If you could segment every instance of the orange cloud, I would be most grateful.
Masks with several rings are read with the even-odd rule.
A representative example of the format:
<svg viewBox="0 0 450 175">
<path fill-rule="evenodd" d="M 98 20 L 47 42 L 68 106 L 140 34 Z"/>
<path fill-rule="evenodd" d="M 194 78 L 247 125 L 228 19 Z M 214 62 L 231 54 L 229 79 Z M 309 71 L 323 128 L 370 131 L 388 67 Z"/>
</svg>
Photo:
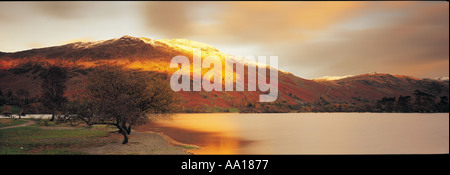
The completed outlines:
<svg viewBox="0 0 450 175">
<path fill-rule="evenodd" d="M 369 21 L 383 24 L 368 28 L 355 30 L 337 29 L 328 34 L 339 39 L 332 38 L 328 40 L 319 41 L 312 43 L 288 43 L 272 49 L 277 50 L 284 50 L 284 52 L 279 52 L 281 60 L 295 66 L 289 66 L 294 74 L 304 77 L 319 77 L 329 75 L 344 75 L 353 74 L 355 75 L 370 72 L 381 72 L 410 75 L 418 77 L 433 77 L 448 76 L 449 40 L 448 3 L 425 3 L 419 4 L 408 4 L 407 8 L 385 8 L 386 4 L 382 7 L 379 6 L 375 9 L 368 8 L 369 13 L 375 12 L 388 14 L 395 13 L 397 17 L 376 19 L 371 17 L 372 20 L 382 20 L 380 21 Z M 306 72 L 309 67 L 313 67 L 313 70 Z"/>
<path fill-rule="evenodd" d="M 204 37 L 208 37 L 214 39 L 242 42 L 264 42 L 278 40 L 282 41 L 294 39 L 299 39 L 307 37 L 313 32 L 340 22 L 340 21 L 352 16 L 357 10 L 365 5 L 363 2 L 259 2 L 209 2 L 207 7 L 201 2 L 153 2 L 148 4 L 146 12 L 147 12 L 149 30 L 158 31 L 169 37 L 178 37 L 189 38 L 189 36 Z M 214 10 L 204 12 L 201 8 L 213 8 Z M 207 19 L 212 23 L 205 24 L 200 21 Z"/>
<path fill-rule="evenodd" d="M 314 30 L 322 28 L 338 22 L 344 18 L 351 16 L 354 11 L 365 5 L 361 2 L 329 2 L 325 3 L 321 2 L 257 2 L 259 3 L 251 2 L 234 2 L 230 10 L 234 13 L 224 13 L 226 23 L 237 28 L 243 27 L 254 28 L 254 25 L 240 25 L 245 23 L 268 27 L 272 26 L 289 29 L 292 28 L 305 30 Z M 235 21 L 242 22 L 237 24 L 232 25 Z"/>
</svg>

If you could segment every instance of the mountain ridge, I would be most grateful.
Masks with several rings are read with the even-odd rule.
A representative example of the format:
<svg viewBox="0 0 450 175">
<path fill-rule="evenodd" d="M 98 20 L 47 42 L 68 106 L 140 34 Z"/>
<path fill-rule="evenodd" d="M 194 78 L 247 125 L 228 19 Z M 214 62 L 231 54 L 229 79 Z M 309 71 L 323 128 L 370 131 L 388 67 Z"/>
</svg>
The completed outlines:
<svg viewBox="0 0 450 175">
<path fill-rule="evenodd" d="M 72 69 L 71 78 L 68 83 L 68 91 L 66 95 L 70 97 L 84 87 L 82 82 L 86 80 L 87 76 L 76 72 L 80 70 L 87 70 L 99 64 L 106 63 L 122 64 L 129 68 L 169 75 L 175 71 L 170 69 L 168 64 L 173 56 L 182 55 L 192 60 L 192 48 L 199 48 L 202 52 L 202 58 L 212 55 L 222 58 L 227 55 L 210 45 L 184 39 L 162 40 L 154 40 L 143 37 L 134 37 L 125 35 L 122 38 L 90 42 L 76 42 L 63 45 L 28 50 L 10 53 L 0 52 L 0 88 L 4 91 L 13 90 L 17 87 L 25 87 L 35 95 L 39 95 L 39 80 L 35 74 L 40 70 L 32 70 L 33 64 L 43 67 L 47 65 L 58 65 Z M 276 102 L 281 106 L 306 106 L 325 99 L 328 103 L 359 105 L 363 103 L 376 101 L 384 97 L 412 96 L 415 90 L 425 91 L 437 97 L 442 96 L 448 96 L 448 82 L 435 80 L 420 79 L 404 75 L 378 74 L 365 74 L 347 77 L 335 80 L 311 80 L 302 78 L 287 72 L 279 70 L 278 98 Z M 200 112 L 204 108 L 237 108 L 257 102 L 258 96 L 261 92 L 209 92 L 202 91 L 198 92 L 178 92 L 184 100 L 186 108 L 199 108 Z M 240 75 L 244 77 L 248 75 Z"/>
</svg>

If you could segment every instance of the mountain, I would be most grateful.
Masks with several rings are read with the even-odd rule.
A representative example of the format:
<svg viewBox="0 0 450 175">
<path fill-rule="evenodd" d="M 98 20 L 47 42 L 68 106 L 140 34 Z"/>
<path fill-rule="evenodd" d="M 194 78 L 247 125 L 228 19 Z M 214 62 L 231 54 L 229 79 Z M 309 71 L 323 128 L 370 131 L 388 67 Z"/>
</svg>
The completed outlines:
<svg viewBox="0 0 450 175">
<path fill-rule="evenodd" d="M 448 95 L 449 88 L 448 83 L 439 82 L 434 80 L 420 79 L 408 76 L 374 73 L 366 74 L 330 81 L 322 82 L 325 84 L 329 84 L 331 89 L 330 91 L 336 93 L 334 98 L 339 99 L 358 98 L 375 100 L 384 97 L 396 97 L 401 95 L 406 96 L 412 96 L 415 90 L 420 90 L 428 92 L 436 96 Z M 329 93 L 330 96 L 333 93 Z"/>
<path fill-rule="evenodd" d="M 29 92 L 31 96 L 40 96 L 40 85 L 42 81 L 39 76 L 42 69 L 51 64 L 69 68 L 69 79 L 67 83 L 66 96 L 71 97 L 85 88 L 85 83 L 91 67 L 105 63 L 123 64 L 127 68 L 167 75 L 171 75 L 176 70 L 169 66 L 172 57 L 179 55 L 186 56 L 192 64 L 192 49 L 196 48 L 202 51 L 202 59 L 212 55 L 217 56 L 222 62 L 226 55 L 210 45 L 184 39 L 164 40 L 153 40 L 142 37 L 123 36 L 122 38 L 93 42 L 77 42 L 59 46 L 34 49 L 10 53 L 0 52 L 0 89 L 4 95 L 9 91 L 16 92 L 20 89 L 24 89 Z M 256 107 L 284 112 L 290 109 L 298 110 L 324 100 L 330 104 L 344 104 L 356 106 L 366 103 L 373 103 L 384 97 L 412 96 L 415 90 L 426 92 L 436 97 L 444 96 L 448 97 L 449 91 L 448 81 L 442 81 L 427 79 L 419 79 L 407 76 L 376 73 L 325 79 L 310 80 L 301 78 L 287 72 L 278 70 L 278 97 L 275 103 L 265 104 L 257 103 L 259 96 L 262 92 L 257 91 L 251 92 L 247 91 L 241 92 L 232 91 L 210 92 L 203 91 L 197 92 L 178 92 L 184 100 L 184 111 L 188 112 L 221 111 L 228 111 L 232 109 L 239 109 Z M 239 77 L 246 77 L 248 73 L 245 73 Z M 203 69 L 201 75 L 209 70 Z"/>
<path fill-rule="evenodd" d="M 436 78 L 436 80 L 443 81 L 449 81 L 449 77 L 438 77 L 440 78 Z"/>
</svg>

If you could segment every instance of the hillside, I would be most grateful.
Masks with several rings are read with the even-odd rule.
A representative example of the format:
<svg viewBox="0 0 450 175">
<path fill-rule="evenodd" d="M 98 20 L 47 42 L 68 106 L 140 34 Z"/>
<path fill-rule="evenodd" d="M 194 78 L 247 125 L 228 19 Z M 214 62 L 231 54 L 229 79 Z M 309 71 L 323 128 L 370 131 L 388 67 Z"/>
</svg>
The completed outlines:
<svg viewBox="0 0 450 175">
<path fill-rule="evenodd" d="M 28 50 L 11 53 L 0 52 L 0 89 L 4 95 L 10 90 L 14 95 L 20 88 L 28 91 L 31 97 L 39 97 L 41 80 L 38 74 L 49 65 L 58 65 L 69 69 L 69 80 L 67 84 L 66 96 L 70 98 L 85 88 L 85 83 L 91 68 L 104 63 L 112 63 L 121 64 L 130 69 L 137 69 L 169 76 L 176 70 L 169 67 L 171 58 L 178 55 L 186 56 L 192 62 L 192 48 L 202 49 L 202 59 L 210 55 L 214 55 L 223 60 L 226 55 L 210 45 L 182 39 L 168 40 L 153 40 L 142 37 L 125 36 L 117 39 L 93 42 L 79 42 L 58 46 Z M 415 78 L 401 75 L 379 74 L 366 74 L 333 80 L 307 80 L 283 71 L 278 71 L 279 82 L 278 87 L 278 97 L 275 103 L 265 104 L 256 103 L 261 92 L 251 92 L 247 91 L 241 92 L 208 92 L 204 91 L 198 92 L 178 92 L 184 100 L 184 112 L 201 112 L 234 111 L 247 108 L 260 108 L 267 112 L 273 111 L 284 112 L 291 110 L 311 111 L 312 105 L 324 100 L 330 104 L 343 104 L 354 107 L 364 104 L 372 104 L 384 97 L 412 96 L 416 89 L 430 94 L 436 97 L 436 103 L 441 96 L 449 96 L 449 85 L 448 81 Z M 203 69 L 201 75 L 209 70 Z M 246 77 L 246 74 L 238 77 Z M 259 113 L 262 110 L 254 110 Z"/>
</svg>

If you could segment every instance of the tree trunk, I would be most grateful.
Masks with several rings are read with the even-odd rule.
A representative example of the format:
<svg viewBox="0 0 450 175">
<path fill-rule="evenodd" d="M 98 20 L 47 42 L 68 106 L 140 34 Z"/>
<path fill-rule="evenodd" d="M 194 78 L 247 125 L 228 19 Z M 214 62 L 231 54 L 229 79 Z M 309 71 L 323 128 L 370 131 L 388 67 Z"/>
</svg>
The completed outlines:
<svg viewBox="0 0 450 175">
<path fill-rule="evenodd" d="M 131 124 L 130 124 L 127 129 L 127 133 L 128 135 L 131 134 Z"/>
<path fill-rule="evenodd" d="M 122 126 L 118 124 L 119 125 L 116 125 L 119 129 L 121 132 L 120 133 L 124 136 L 124 140 L 123 140 L 122 144 L 124 144 L 128 143 L 128 140 L 126 128 L 122 128 L 124 127 Z"/>
<path fill-rule="evenodd" d="M 122 125 L 123 131 L 124 129 L 127 133 L 128 134 L 132 133 L 131 132 L 131 125 L 130 123 L 128 127 L 126 126 L 126 122 L 123 122 Z"/>
<path fill-rule="evenodd" d="M 123 144 L 129 143 L 128 142 L 127 132 L 124 131 L 126 130 L 122 130 L 122 133 L 124 137 L 124 139 L 122 143 Z"/>
<path fill-rule="evenodd" d="M 116 126 L 119 130 L 118 129 L 117 133 L 122 133 L 122 130 L 119 124 L 119 122 L 116 122 L 116 123 L 112 125 Z"/>
<path fill-rule="evenodd" d="M 55 117 L 55 112 L 53 112 L 52 115 L 51 119 L 50 120 L 50 121 L 54 121 Z"/>
</svg>

